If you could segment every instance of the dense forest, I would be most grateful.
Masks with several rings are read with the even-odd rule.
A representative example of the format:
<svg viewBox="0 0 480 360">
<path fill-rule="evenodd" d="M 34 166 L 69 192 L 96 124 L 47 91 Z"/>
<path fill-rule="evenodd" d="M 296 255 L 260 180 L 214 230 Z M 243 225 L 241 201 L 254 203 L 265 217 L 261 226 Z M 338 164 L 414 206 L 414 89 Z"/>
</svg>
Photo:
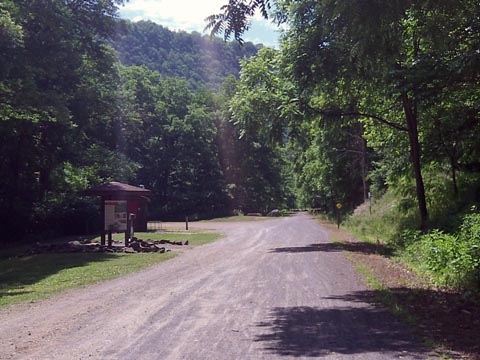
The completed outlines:
<svg viewBox="0 0 480 360">
<path fill-rule="evenodd" d="M 256 54 L 261 45 L 255 45 L 250 42 L 245 42 L 242 46 L 237 42 L 225 42 L 218 38 L 211 38 L 207 35 L 202 35 L 198 33 L 175 32 L 150 21 L 140 21 L 135 23 L 124 22 L 124 31 L 114 38 L 113 45 L 118 52 L 120 61 L 127 66 L 135 65 L 139 66 L 144 65 L 151 70 L 155 70 L 164 76 L 185 79 L 193 89 L 204 87 L 213 90 L 219 90 L 225 78 L 231 75 L 238 75 L 240 68 L 240 60 L 251 57 Z"/>
<path fill-rule="evenodd" d="M 262 52 L 242 70 L 239 97 L 233 104 L 234 116 L 245 128 L 262 129 L 274 137 L 283 136 L 295 171 L 295 189 L 298 201 L 303 206 L 319 208 L 330 214 L 356 212 L 345 221 L 350 230 L 364 238 L 383 243 L 402 254 L 431 274 L 442 284 L 479 288 L 480 278 L 480 114 L 480 2 L 471 0 L 417 1 L 271 1 L 267 0 L 250 2 L 231 0 L 220 12 L 209 17 L 208 26 L 213 33 L 240 39 L 251 15 L 257 11 L 277 22 L 287 24 L 279 52 L 274 53 Z M 256 80 L 245 83 L 244 76 L 251 66 L 258 70 Z M 242 104 L 236 111 L 236 101 Z"/>
<path fill-rule="evenodd" d="M 249 44 L 227 43 L 195 33 L 173 32 L 151 22 L 131 23 L 118 19 L 117 10 L 124 1 L 3 1 L 0 5 L 0 175 L 0 214 L 7 240 L 52 234 L 92 231 L 97 227 L 97 201 L 80 195 L 89 186 L 112 180 L 143 185 L 154 192 L 149 217 L 164 220 L 185 217 L 201 218 L 240 212 L 267 212 L 275 208 L 302 207 L 319 209 L 328 214 L 350 216 L 346 223 L 361 235 L 382 239 L 395 249 L 404 249 L 450 284 L 464 285 L 480 279 L 480 100 L 480 4 L 474 0 L 426 2 L 398 1 L 253 1 L 231 0 L 222 13 L 209 17 L 211 31 L 240 40 L 254 9 L 286 25 L 279 51 Z"/>
<path fill-rule="evenodd" d="M 149 217 L 157 219 L 199 218 L 241 211 L 266 211 L 287 205 L 286 187 L 282 179 L 284 155 L 275 151 L 277 145 L 264 140 L 264 136 L 241 137 L 241 128 L 232 122 L 229 101 L 236 91 L 240 59 L 257 53 L 257 47 L 249 43 L 243 45 L 181 32 L 176 33 L 149 22 L 129 23 L 119 19 L 117 11 L 122 1 L 3 1 L 0 6 L 0 132 L 2 141 L 0 145 L 0 207 L 5 241 L 91 231 L 98 228 L 98 200 L 81 196 L 83 190 L 93 185 L 113 180 L 144 186 L 154 193 Z"/>
</svg>

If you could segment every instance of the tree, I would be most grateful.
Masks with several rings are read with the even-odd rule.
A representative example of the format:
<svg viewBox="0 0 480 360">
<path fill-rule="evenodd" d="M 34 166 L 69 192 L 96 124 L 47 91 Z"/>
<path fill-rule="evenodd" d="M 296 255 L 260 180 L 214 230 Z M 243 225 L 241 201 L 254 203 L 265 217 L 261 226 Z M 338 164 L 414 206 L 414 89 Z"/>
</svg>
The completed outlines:
<svg viewBox="0 0 480 360">
<path fill-rule="evenodd" d="M 256 57 L 252 58 L 248 61 L 243 61 L 240 79 L 230 103 L 233 123 L 240 137 L 236 145 L 236 151 L 241 154 L 239 180 L 244 179 L 243 183 L 238 184 L 238 188 L 244 190 L 247 195 L 243 196 L 247 201 L 244 206 L 249 211 L 266 211 L 293 204 L 291 190 L 290 178 L 287 174 L 289 160 L 284 148 L 288 131 L 288 126 L 299 114 L 295 105 L 290 100 L 293 90 L 293 86 L 281 76 L 280 58 L 274 49 L 262 48 Z"/>
<path fill-rule="evenodd" d="M 146 68 L 133 66 L 122 69 L 123 87 L 122 92 L 126 101 L 119 124 L 126 136 L 125 153 L 140 165 L 137 176 L 137 182 L 143 184 L 154 192 L 155 200 L 152 206 L 156 216 L 178 218 L 187 215 L 205 216 L 225 209 L 226 196 L 215 143 L 216 131 L 208 106 L 210 94 L 206 93 L 196 95 L 189 90 L 187 82 L 183 80 L 170 78 L 164 79 L 157 73 Z"/>
<path fill-rule="evenodd" d="M 478 84 L 478 25 L 479 3 L 471 0 L 460 1 L 422 2 L 401 1 L 384 3 L 376 0 L 347 2 L 302 0 L 298 2 L 289 1 L 281 2 L 280 12 L 290 25 L 282 48 L 295 78 L 304 90 L 302 94 L 308 107 L 324 116 L 352 116 L 376 121 L 407 133 L 409 144 L 409 153 L 415 181 L 421 229 L 426 229 L 428 216 L 421 166 L 421 149 L 419 128 L 422 122 L 429 122 L 424 117 L 429 102 L 445 88 L 454 93 L 467 86 Z M 268 7 L 269 1 L 254 1 L 249 3 L 239 0 L 231 0 L 221 14 L 209 18 L 212 33 L 223 32 L 227 38 L 233 33 L 237 39 L 248 26 L 248 19 L 255 9 Z M 350 97 L 355 108 L 343 108 L 341 103 L 336 106 L 318 108 L 311 103 L 311 97 L 323 94 L 327 97 L 333 91 Z M 393 116 L 389 119 L 384 115 L 394 112 Z M 377 101 L 387 106 L 378 106 Z"/>
<path fill-rule="evenodd" d="M 103 80 L 113 76 L 115 60 L 106 42 L 116 29 L 116 5 L 124 1 L 7 1 L 0 3 L 0 120 L 0 133 L 2 137 L 0 175 L 0 215 L 12 217 L 6 232 L 31 231 L 36 217 L 46 213 L 44 204 L 65 198 L 63 183 L 58 173 L 79 159 L 79 153 L 85 149 L 83 140 L 91 127 L 90 120 L 94 117 L 100 118 L 111 110 L 112 106 L 89 106 L 87 112 L 81 110 L 81 94 L 99 91 L 99 80 L 92 77 L 93 72 L 101 73 Z"/>
</svg>

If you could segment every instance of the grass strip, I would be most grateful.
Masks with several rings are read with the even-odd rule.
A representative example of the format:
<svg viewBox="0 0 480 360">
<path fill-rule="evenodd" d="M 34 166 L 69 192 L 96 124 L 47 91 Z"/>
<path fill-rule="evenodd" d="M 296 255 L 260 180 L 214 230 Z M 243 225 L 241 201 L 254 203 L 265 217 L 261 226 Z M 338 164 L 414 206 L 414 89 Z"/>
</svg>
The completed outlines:
<svg viewBox="0 0 480 360">
<path fill-rule="evenodd" d="M 203 220 L 200 222 L 248 222 L 259 221 L 270 220 L 274 219 L 273 217 L 259 216 L 254 216 L 239 215 L 235 216 L 225 217 L 207 220 Z"/>
<path fill-rule="evenodd" d="M 115 278 L 138 271 L 176 256 L 171 253 L 160 254 L 156 253 L 129 254 L 113 253 L 70 253 L 68 254 L 42 254 L 23 257 L 12 258 L 0 261 L 0 307 L 22 302 L 34 302 L 73 288 L 84 286 Z"/>
<path fill-rule="evenodd" d="M 14 252 L 10 252 L 8 258 L 0 256 L 0 307 L 23 302 L 34 302 L 73 288 L 81 287 L 115 278 L 141 270 L 174 257 L 175 253 L 142 253 L 134 254 L 112 253 L 88 253 L 44 254 L 16 257 Z M 198 246 L 210 243 L 220 238 L 222 234 L 209 232 L 199 233 L 190 233 L 138 232 L 135 236 L 144 240 L 168 240 L 173 241 L 188 240 L 190 246 Z M 113 234 L 113 240 L 124 242 L 124 234 Z M 26 250 L 22 248 L 18 249 L 20 254 Z M 94 239 L 94 241 L 101 241 L 99 237 Z"/>
<path fill-rule="evenodd" d="M 188 240 L 190 246 L 197 246 L 207 244 L 219 239 L 224 235 L 219 233 L 207 232 L 200 233 L 176 232 L 137 232 L 133 235 L 136 237 L 143 240 L 150 240 L 157 241 L 161 240 L 178 241 Z M 113 233 L 112 237 L 114 241 L 123 242 L 124 240 L 124 233 L 114 234 Z M 99 242 L 100 242 L 100 237 L 98 237 L 93 240 Z"/>
<path fill-rule="evenodd" d="M 384 286 L 375 276 L 369 267 L 363 264 L 359 261 L 354 258 L 354 256 L 348 256 L 353 262 L 357 270 L 363 277 L 367 285 L 368 286 L 376 291 L 375 294 L 377 301 L 381 303 L 388 308 L 389 311 L 394 315 L 400 318 L 410 325 L 415 325 L 417 322 L 414 316 L 409 313 L 396 299 L 395 295 L 393 293 L 389 288 Z"/>
</svg>

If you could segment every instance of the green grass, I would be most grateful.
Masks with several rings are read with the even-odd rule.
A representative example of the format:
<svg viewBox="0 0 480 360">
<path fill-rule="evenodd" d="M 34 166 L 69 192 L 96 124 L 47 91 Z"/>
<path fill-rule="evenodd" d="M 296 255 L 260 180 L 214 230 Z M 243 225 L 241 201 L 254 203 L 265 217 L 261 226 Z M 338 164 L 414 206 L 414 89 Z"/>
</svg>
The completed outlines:
<svg viewBox="0 0 480 360">
<path fill-rule="evenodd" d="M 354 260 L 354 263 L 357 270 L 363 277 L 367 285 L 372 289 L 376 291 L 375 295 L 378 301 L 388 308 L 395 316 L 399 317 L 409 324 L 413 325 L 416 324 L 416 320 L 407 310 L 402 307 L 396 299 L 395 296 L 389 288 L 384 286 L 374 275 L 372 271 L 365 265 L 359 262 Z"/>
<path fill-rule="evenodd" d="M 138 254 L 132 255 L 128 254 L 98 253 L 74 253 L 70 254 L 43 254 L 17 258 L 12 258 L 0 261 L 0 307 L 21 302 L 33 302 L 37 300 L 46 298 L 72 288 L 85 286 L 135 272 L 174 257 L 173 253 L 156 254 L 158 253 Z"/>
<path fill-rule="evenodd" d="M 120 253 L 78 253 L 56 254 L 42 254 L 20 257 L 15 256 L 24 252 L 27 249 L 23 246 L 16 249 L 11 249 L 0 257 L 0 307 L 22 302 L 34 302 L 73 288 L 85 286 L 118 277 L 138 271 L 174 257 L 176 254 L 168 253 L 161 254 L 153 253 L 124 254 Z M 197 246 L 212 242 L 220 238 L 222 234 L 207 232 L 200 233 L 180 232 L 139 232 L 134 235 L 144 240 L 169 240 L 173 241 L 188 240 L 190 245 Z M 124 234 L 113 234 L 113 240 L 124 242 Z M 96 237 L 93 241 L 100 241 L 100 237 Z"/>
<path fill-rule="evenodd" d="M 250 216 L 239 215 L 235 216 L 225 217 L 206 220 L 201 221 L 204 222 L 242 222 L 261 221 L 266 220 L 273 219 L 272 217 L 258 216 Z"/>
<path fill-rule="evenodd" d="M 140 239 L 145 240 L 163 240 L 178 241 L 189 240 L 189 245 L 196 246 L 203 245 L 214 241 L 222 237 L 222 234 L 210 232 L 204 232 L 200 233 L 196 232 L 188 232 L 137 232 L 134 236 Z M 115 241 L 124 242 L 124 233 L 119 234 L 113 234 L 112 238 Z M 98 237 L 93 240 L 100 242 L 100 237 Z"/>
<path fill-rule="evenodd" d="M 417 317 L 412 314 L 401 304 L 397 300 L 394 293 L 387 287 L 382 284 L 375 276 L 371 269 L 366 265 L 354 259 L 352 255 L 348 257 L 354 264 L 356 269 L 362 276 L 368 287 L 375 290 L 375 299 L 384 306 L 395 316 L 411 326 L 415 329 L 417 328 L 419 321 Z M 451 359 L 452 357 L 446 352 L 444 348 L 437 343 L 431 336 L 423 333 L 418 333 L 422 341 L 423 345 L 430 349 L 436 349 L 436 354 L 442 359 Z"/>
<path fill-rule="evenodd" d="M 395 245 L 399 240 L 400 235 L 403 230 L 408 229 L 415 228 L 416 220 L 416 215 L 415 208 L 407 210 L 402 199 L 391 191 L 387 191 L 381 198 L 372 201 L 370 213 L 369 203 L 363 205 L 355 211 L 353 215 L 348 217 L 342 224 L 345 229 L 357 238 L 365 242 Z"/>
</svg>

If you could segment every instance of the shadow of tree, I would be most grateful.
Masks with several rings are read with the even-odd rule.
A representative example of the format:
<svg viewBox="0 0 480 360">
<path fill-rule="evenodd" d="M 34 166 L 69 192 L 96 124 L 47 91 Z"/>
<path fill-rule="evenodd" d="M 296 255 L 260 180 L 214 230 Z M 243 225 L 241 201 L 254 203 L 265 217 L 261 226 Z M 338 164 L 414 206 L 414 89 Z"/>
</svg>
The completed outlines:
<svg viewBox="0 0 480 360">
<path fill-rule="evenodd" d="M 45 254 L 11 258 L 0 261 L 0 297 L 7 296 L 11 296 L 28 293 L 28 291 L 23 290 L 26 286 L 34 284 L 52 275 L 69 268 L 81 267 L 93 262 L 102 262 L 114 259 L 116 255 L 108 253 L 75 253 L 73 254 Z"/>
<path fill-rule="evenodd" d="M 271 249 L 271 253 L 294 253 L 317 252 L 338 252 L 345 251 L 366 254 L 374 254 L 391 255 L 391 249 L 383 245 L 378 245 L 369 243 L 361 242 L 335 242 L 333 243 L 316 243 L 308 245 L 297 247 L 284 247 Z"/>
<path fill-rule="evenodd" d="M 384 290 L 377 290 L 361 291 L 341 296 L 333 296 L 326 299 L 342 300 L 352 302 L 367 303 L 374 303 L 384 296 L 386 291 L 410 314 L 414 315 L 416 328 L 425 337 L 432 338 L 437 343 L 451 350 L 469 354 L 474 358 L 480 358 L 480 303 L 467 299 L 459 293 L 427 289 L 414 289 L 401 287 Z"/>
<path fill-rule="evenodd" d="M 403 356 L 409 354 L 416 358 L 424 358 L 426 349 L 422 348 L 405 326 L 397 322 L 386 310 L 370 306 L 362 307 L 347 307 L 331 308 L 297 307 L 275 308 L 266 321 L 256 324 L 265 332 L 256 337 L 255 341 L 264 343 L 264 349 L 276 355 L 302 357 L 315 357 L 324 356 L 332 353 L 347 354 L 369 353 L 386 354 L 396 353 Z"/>
</svg>

